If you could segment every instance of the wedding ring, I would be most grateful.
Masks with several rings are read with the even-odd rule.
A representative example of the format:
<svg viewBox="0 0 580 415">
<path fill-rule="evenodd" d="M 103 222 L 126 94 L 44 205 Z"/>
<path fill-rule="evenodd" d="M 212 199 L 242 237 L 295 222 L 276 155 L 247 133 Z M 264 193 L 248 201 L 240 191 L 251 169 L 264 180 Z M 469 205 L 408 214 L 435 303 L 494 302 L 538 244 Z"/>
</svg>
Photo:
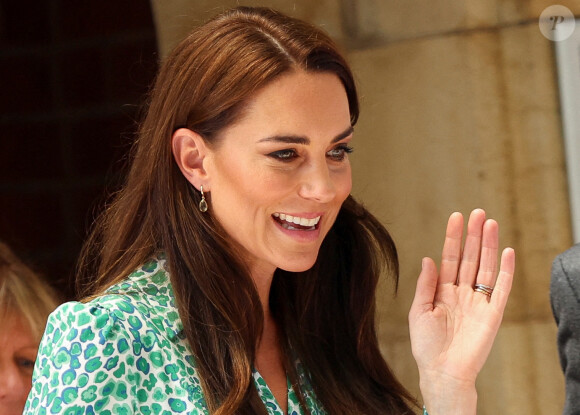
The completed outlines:
<svg viewBox="0 0 580 415">
<path fill-rule="evenodd" d="M 493 287 L 483 284 L 475 284 L 474 289 L 475 292 L 479 292 L 484 294 L 488 296 L 489 297 L 491 297 L 493 291 Z"/>
</svg>

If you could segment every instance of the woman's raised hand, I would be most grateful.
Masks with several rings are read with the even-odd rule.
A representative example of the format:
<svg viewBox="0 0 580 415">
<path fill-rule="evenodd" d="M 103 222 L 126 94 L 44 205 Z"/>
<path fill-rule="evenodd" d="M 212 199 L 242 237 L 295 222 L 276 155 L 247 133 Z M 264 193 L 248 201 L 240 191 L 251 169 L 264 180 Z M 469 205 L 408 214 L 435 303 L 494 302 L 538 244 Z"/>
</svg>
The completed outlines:
<svg viewBox="0 0 580 415">
<path fill-rule="evenodd" d="M 475 381 L 489 354 L 501 322 L 512 284 L 515 262 L 515 251 L 509 247 L 503 250 L 498 274 L 497 260 L 498 252 L 498 224 L 493 219 L 486 220 L 484 210 L 476 209 L 470 215 L 465 243 L 462 251 L 463 218 L 460 213 L 454 213 L 449 217 L 439 273 L 432 258 L 423 258 L 422 271 L 419 276 L 414 300 L 409 315 L 412 350 L 419 369 L 422 395 L 430 415 L 475 414 L 477 395 L 475 389 Z"/>
</svg>

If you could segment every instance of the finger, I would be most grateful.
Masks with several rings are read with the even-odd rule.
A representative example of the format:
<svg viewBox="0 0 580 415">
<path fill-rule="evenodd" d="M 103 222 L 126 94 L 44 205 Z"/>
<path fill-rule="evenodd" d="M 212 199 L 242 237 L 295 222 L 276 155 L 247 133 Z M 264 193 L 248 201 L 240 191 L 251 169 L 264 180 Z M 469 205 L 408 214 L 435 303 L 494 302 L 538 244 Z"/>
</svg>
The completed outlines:
<svg viewBox="0 0 580 415">
<path fill-rule="evenodd" d="M 458 270 L 461 257 L 461 247 L 463 227 L 463 217 L 460 213 L 456 212 L 450 215 L 447 227 L 445 240 L 442 252 L 441 270 L 440 273 L 439 284 L 455 284 L 457 280 Z"/>
<path fill-rule="evenodd" d="M 481 209 L 474 209 L 470 215 L 467 228 L 467 233 L 459 270 L 458 279 L 459 284 L 465 284 L 471 286 L 474 284 L 479 266 L 482 242 L 482 237 L 485 220 L 485 211 Z"/>
<path fill-rule="evenodd" d="M 498 310 L 503 313 L 511 290 L 515 268 L 515 251 L 511 248 L 507 248 L 503 250 L 501 259 L 500 268 L 494 290 L 491 297 L 491 303 L 495 305 Z"/>
<path fill-rule="evenodd" d="M 496 221 L 490 219 L 485 222 L 483 229 L 481 256 L 476 280 L 477 284 L 483 284 L 490 287 L 494 287 L 495 283 L 497 268 L 498 242 L 498 225 Z"/>
<path fill-rule="evenodd" d="M 416 291 L 412 306 L 412 309 L 423 310 L 426 305 L 432 309 L 437 288 L 437 269 L 434 261 L 430 258 L 427 257 L 422 259 L 422 269 L 417 281 Z"/>
</svg>

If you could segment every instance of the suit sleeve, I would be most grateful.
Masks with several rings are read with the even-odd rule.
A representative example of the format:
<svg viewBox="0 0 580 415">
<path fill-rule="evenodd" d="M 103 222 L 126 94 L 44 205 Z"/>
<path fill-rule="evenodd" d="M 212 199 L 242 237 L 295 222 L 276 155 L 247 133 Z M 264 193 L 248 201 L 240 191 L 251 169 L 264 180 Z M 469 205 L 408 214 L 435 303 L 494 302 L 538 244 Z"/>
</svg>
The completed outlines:
<svg viewBox="0 0 580 415">
<path fill-rule="evenodd" d="M 563 415 L 580 414 L 580 303 L 579 299 L 580 277 L 580 267 L 576 266 L 580 261 L 580 246 L 574 250 L 574 257 L 570 250 L 559 256 L 553 261 L 550 294 L 553 313 L 558 327 L 557 342 L 561 366 L 565 376 L 566 398 Z"/>
</svg>

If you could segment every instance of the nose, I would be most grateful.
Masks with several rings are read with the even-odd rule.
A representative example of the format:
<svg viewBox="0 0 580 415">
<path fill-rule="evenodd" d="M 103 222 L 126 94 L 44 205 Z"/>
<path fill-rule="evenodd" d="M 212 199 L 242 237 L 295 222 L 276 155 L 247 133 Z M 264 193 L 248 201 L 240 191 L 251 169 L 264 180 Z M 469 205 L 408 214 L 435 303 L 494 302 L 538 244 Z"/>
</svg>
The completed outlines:
<svg viewBox="0 0 580 415">
<path fill-rule="evenodd" d="M 332 173 L 329 169 L 328 165 L 324 162 L 312 163 L 310 167 L 301 173 L 302 174 L 299 191 L 299 195 L 304 198 L 315 201 L 319 203 L 327 203 L 331 201 L 335 198 L 337 191 L 335 182 L 333 180 Z"/>
</svg>

